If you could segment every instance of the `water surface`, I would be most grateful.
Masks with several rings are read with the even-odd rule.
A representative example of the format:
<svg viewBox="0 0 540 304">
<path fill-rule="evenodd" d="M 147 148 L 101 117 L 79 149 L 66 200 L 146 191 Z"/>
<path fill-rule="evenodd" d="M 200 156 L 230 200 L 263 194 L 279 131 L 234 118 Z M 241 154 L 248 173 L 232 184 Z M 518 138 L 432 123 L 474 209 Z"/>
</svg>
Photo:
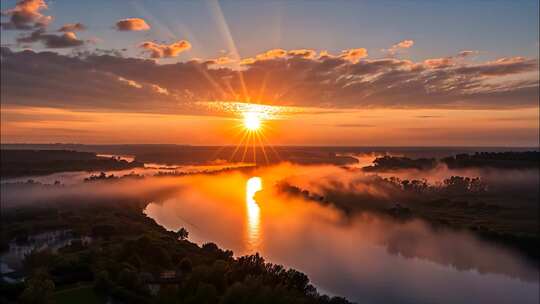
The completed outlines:
<svg viewBox="0 0 540 304">
<path fill-rule="evenodd" d="M 370 214 L 347 216 L 334 208 L 277 192 L 274 184 L 286 175 L 296 178 L 316 178 L 320 168 L 308 168 L 301 172 L 280 167 L 272 169 L 258 170 L 248 174 L 235 172 L 224 174 L 190 176 L 179 179 L 179 191 L 167 199 L 150 203 L 145 210 L 146 214 L 168 229 L 176 230 L 183 226 L 189 230 L 189 239 L 197 243 L 214 242 L 223 248 L 232 249 L 237 256 L 259 252 L 269 261 L 295 268 L 307 274 L 321 292 L 343 296 L 359 303 L 539 303 L 538 270 L 517 254 L 477 239 L 469 234 L 450 231 L 434 231 L 421 221 L 396 222 Z"/>
</svg>

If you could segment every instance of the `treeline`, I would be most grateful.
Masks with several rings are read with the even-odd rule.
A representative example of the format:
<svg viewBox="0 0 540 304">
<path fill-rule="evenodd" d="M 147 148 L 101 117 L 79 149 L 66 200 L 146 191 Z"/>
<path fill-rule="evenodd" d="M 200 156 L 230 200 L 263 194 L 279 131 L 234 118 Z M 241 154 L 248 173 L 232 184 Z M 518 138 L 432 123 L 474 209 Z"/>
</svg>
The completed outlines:
<svg viewBox="0 0 540 304">
<path fill-rule="evenodd" d="M 413 159 L 406 157 L 384 156 L 375 159 L 372 166 L 364 167 L 363 170 L 369 172 L 384 171 L 388 171 L 404 169 L 429 170 L 434 168 L 439 164 L 445 164 L 449 169 L 470 168 L 486 168 L 511 169 L 517 169 L 538 168 L 540 164 L 540 152 L 536 151 L 529 151 L 527 152 L 477 152 L 473 154 L 458 154 L 454 156 L 442 158 L 438 160 L 434 158 L 423 158 Z"/>
<path fill-rule="evenodd" d="M 58 290 L 65 290 L 75 285 L 91 287 L 91 292 L 103 299 L 109 297 L 121 303 L 326 303 L 330 304 L 351 303 L 343 298 L 320 295 L 305 274 L 282 266 L 268 263 L 258 254 L 236 258 L 231 251 L 221 249 L 211 242 L 200 247 L 186 240 L 187 232 L 184 228 L 177 233 L 167 231 L 130 204 L 96 204 L 70 208 L 64 205 L 56 209 L 28 209 L 10 210 L 3 216 L 2 227 L 8 236 L 24 239 L 23 235 L 32 233 L 36 227 L 40 232 L 57 227 L 72 230 L 75 234 L 92 237 L 90 242 L 76 241 L 54 253 L 47 250 L 34 252 L 25 258 L 24 269 L 27 277 L 24 283 L 12 284 L 1 283 L 0 287 L 2 302 L 33 303 L 47 303 L 54 300 Z"/>
<path fill-rule="evenodd" d="M 384 156 L 377 158 L 373 161 L 373 166 L 364 167 L 363 170 L 368 172 L 373 171 L 386 171 L 404 169 L 408 169 L 427 170 L 435 168 L 438 163 L 436 159 L 432 158 L 424 158 L 414 159 L 403 157 Z"/>
<path fill-rule="evenodd" d="M 540 152 L 531 151 L 529 152 L 479 152 L 472 154 L 459 154 L 452 157 L 443 158 L 441 162 L 445 163 L 450 169 L 457 168 L 482 167 L 489 167 L 505 169 L 515 169 L 538 168 L 540 164 Z"/>
<path fill-rule="evenodd" d="M 370 187 L 376 191 L 372 195 L 369 191 L 361 193 L 366 195 L 366 199 L 376 202 L 381 201 L 381 196 L 377 193 L 382 193 L 383 189 L 385 194 L 384 199 L 396 202 L 413 198 L 422 198 L 426 199 L 441 198 L 446 198 L 450 196 L 456 196 L 475 195 L 487 193 L 489 188 L 487 184 L 483 182 L 481 178 L 475 177 L 452 176 L 443 180 L 442 182 L 431 184 L 425 179 L 402 179 L 395 177 L 384 178 L 379 176 L 371 176 L 367 179 L 362 181 L 362 185 Z M 320 202 L 331 203 L 330 198 L 295 186 L 283 181 L 276 184 L 276 188 L 280 192 L 295 196 L 300 196 L 305 199 Z M 385 205 L 378 205 L 383 208 Z"/>
<path fill-rule="evenodd" d="M 538 194 L 530 193 L 536 200 L 523 202 L 516 198 L 518 196 L 515 192 L 492 188 L 479 177 L 452 176 L 440 182 L 430 183 L 424 179 L 402 179 L 395 177 L 384 178 L 377 175 L 367 175 L 346 181 L 338 180 L 330 180 L 317 187 L 315 192 L 300 188 L 287 182 L 276 183 L 277 191 L 321 204 L 333 206 L 348 216 L 364 212 L 370 212 L 387 216 L 396 220 L 406 220 L 418 217 L 433 225 L 461 230 L 468 230 L 481 237 L 517 250 L 536 261 L 540 261 L 540 236 L 538 232 Z"/>
<path fill-rule="evenodd" d="M 114 158 L 110 158 L 98 157 L 95 153 L 87 152 L 81 152 L 62 150 L 0 150 L 1 156 L 0 160 L 1 164 L 0 175 L 3 178 L 38 175 L 45 175 L 57 172 L 78 171 L 118 170 L 141 167 L 145 164 L 135 161 L 131 162 Z"/>
</svg>

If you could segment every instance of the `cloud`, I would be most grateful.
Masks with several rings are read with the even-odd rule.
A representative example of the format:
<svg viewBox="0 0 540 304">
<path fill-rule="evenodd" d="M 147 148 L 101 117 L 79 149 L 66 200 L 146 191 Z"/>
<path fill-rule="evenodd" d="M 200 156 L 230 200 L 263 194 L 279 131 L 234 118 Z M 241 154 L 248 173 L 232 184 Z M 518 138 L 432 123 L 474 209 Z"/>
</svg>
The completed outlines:
<svg viewBox="0 0 540 304">
<path fill-rule="evenodd" d="M 475 50 L 464 50 L 458 53 L 458 57 L 462 57 L 461 58 L 472 56 L 475 55 L 479 53 L 479 51 Z"/>
<path fill-rule="evenodd" d="M 52 20 L 52 16 L 46 16 L 41 13 L 42 10 L 46 10 L 48 7 L 44 0 L 21 0 L 16 3 L 15 7 L 2 12 L 2 16 L 9 16 L 9 21 L 1 24 L 3 29 L 29 30 L 37 28 L 45 28 Z"/>
<path fill-rule="evenodd" d="M 213 59 L 206 60 L 206 63 L 209 64 L 224 65 L 233 63 L 235 60 L 227 56 L 223 56 Z"/>
<path fill-rule="evenodd" d="M 240 64 L 243 65 L 248 65 L 256 63 L 256 60 L 254 58 L 248 57 L 249 58 L 245 58 L 241 59 Z"/>
<path fill-rule="evenodd" d="M 1 51 L 2 68 L 1 91 L 3 104 L 37 106 L 127 110 L 174 113 L 198 112 L 194 105 L 200 102 L 252 100 L 252 96 L 261 96 L 261 102 L 275 105 L 313 107 L 329 109 L 375 108 L 462 109 L 508 109 L 538 107 L 539 85 L 537 70 L 539 60 L 520 57 L 501 58 L 491 61 L 474 63 L 458 62 L 453 65 L 433 65 L 396 58 L 364 59 L 353 62 L 341 56 L 299 56 L 286 50 L 287 55 L 281 56 L 282 52 L 265 52 L 270 59 L 259 60 L 254 57 L 239 70 L 234 67 L 222 66 L 218 69 L 211 67 L 205 60 L 159 64 L 154 60 L 138 58 L 124 58 L 102 53 L 81 53 L 77 55 L 65 56 L 49 52 L 13 51 L 5 47 Z M 156 49 L 146 49 L 160 59 L 167 54 L 172 56 L 174 52 L 165 50 L 163 46 Z"/>
<path fill-rule="evenodd" d="M 76 47 L 84 45 L 84 41 L 77 38 L 76 34 L 73 32 L 65 32 L 60 35 L 51 34 L 47 34 L 44 29 L 38 29 L 30 34 L 30 35 L 17 38 L 17 43 L 31 43 L 40 42 L 44 44 L 48 48 L 65 48 Z"/>
<path fill-rule="evenodd" d="M 142 89 L 146 86 L 150 88 L 155 92 L 161 94 L 165 95 L 169 95 L 169 93 L 167 89 L 163 88 L 158 85 L 154 84 L 143 84 L 136 81 L 119 76 L 117 79 L 121 82 L 126 84 L 131 87 L 139 89 Z"/>
<path fill-rule="evenodd" d="M 139 88 L 139 89 L 143 87 L 142 85 L 137 82 L 133 80 L 127 79 L 123 77 L 117 77 L 118 81 L 122 82 L 130 86 L 135 88 Z"/>
<path fill-rule="evenodd" d="M 272 49 L 257 55 L 255 57 L 256 60 L 270 60 L 278 58 L 282 58 L 286 56 L 287 56 L 287 51 L 283 49 Z"/>
<path fill-rule="evenodd" d="M 151 86 L 153 90 L 157 93 L 165 95 L 169 95 L 169 93 L 167 89 L 163 88 L 158 85 L 154 84 L 151 85 Z"/>
<path fill-rule="evenodd" d="M 291 56 L 297 56 L 303 58 L 312 59 L 316 57 L 317 53 L 315 50 L 311 49 L 296 49 L 288 51 L 288 55 Z"/>
<path fill-rule="evenodd" d="M 501 58 L 494 61 L 489 62 L 482 64 L 463 66 L 455 70 L 460 74 L 484 76 L 488 77 L 502 76 L 526 72 L 533 71 L 538 68 L 538 61 L 535 59 L 527 59 L 523 57 L 509 57 L 505 58 Z"/>
<path fill-rule="evenodd" d="M 413 46 L 414 45 L 414 41 L 412 40 L 403 40 L 392 47 L 405 48 L 409 48 Z"/>
<path fill-rule="evenodd" d="M 191 49 L 191 45 L 187 40 L 183 40 L 176 42 L 169 45 L 164 44 L 160 44 L 153 42 L 144 42 L 139 46 L 144 49 L 149 53 L 151 58 L 165 58 L 176 57 L 181 53 L 187 50 Z"/>
<path fill-rule="evenodd" d="M 69 23 L 62 26 L 62 27 L 57 30 L 60 32 L 71 32 L 82 31 L 86 30 L 86 26 L 81 23 Z"/>
<path fill-rule="evenodd" d="M 479 51 L 473 50 L 463 50 L 465 51 L 460 51 L 457 55 L 453 56 L 444 57 L 438 58 L 433 58 L 424 60 L 424 65 L 425 65 L 432 68 L 440 68 L 449 67 L 457 64 L 461 62 L 467 57 L 469 57 L 475 55 L 479 53 Z M 521 58 L 523 57 L 517 57 L 517 59 Z"/>
<path fill-rule="evenodd" d="M 393 55 L 404 49 L 408 49 L 412 47 L 414 44 L 414 40 L 403 40 L 393 45 L 388 49 L 386 50 L 389 54 Z"/>
<path fill-rule="evenodd" d="M 339 57 L 354 63 L 358 62 L 361 58 L 364 58 L 368 56 L 368 51 L 364 48 L 358 48 L 354 49 L 350 49 L 342 51 L 341 55 Z"/>
<path fill-rule="evenodd" d="M 245 65 L 253 64 L 260 61 L 272 60 L 281 58 L 282 59 L 288 58 L 292 58 L 296 57 L 297 58 L 314 59 L 318 53 L 314 50 L 310 49 L 295 49 L 287 51 L 287 50 L 276 48 L 278 49 L 271 49 L 265 52 L 258 54 L 253 57 L 243 58 L 239 63 Z M 352 54 L 355 50 L 350 50 Z"/>
<path fill-rule="evenodd" d="M 442 58 L 436 58 L 428 59 L 424 61 L 424 64 L 431 68 L 442 68 L 452 66 L 454 63 L 454 59 L 451 57 L 444 57 Z"/>
<path fill-rule="evenodd" d="M 57 54 L 53 52 L 36 52 L 27 50 L 18 52 L 12 52 L 6 48 L 1 48 L 2 73 L 0 90 L 2 105 L 13 105 L 68 109 L 115 111 L 162 113 L 170 112 L 187 111 L 186 107 L 179 106 L 176 97 L 167 95 L 154 86 L 152 81 L 132 75 L 142 73 L 146 70 L 154 74 L 155 63 L 149 60 L 131 59 L 115 57 L 107 55 L 66 56 Z M 155 76 L 151 76 L 152 80 L 163 81 Z M 118 69 L 110 67 L 116 64 Z M 166 73 L 162 72 L 167 77 L 171 76 Z M 157 84 L 160 88 L 165 85 Z"/>
<path fill-rule="evenodd" d="M 123 19 L 118 21 L 116 24 L 116 29 L 120 31 L 145 31 L 150 29 L 150 27 L 146 22 L 144 19 L 138 18 L 126 18 L 128 19 Z"/>
</svg>

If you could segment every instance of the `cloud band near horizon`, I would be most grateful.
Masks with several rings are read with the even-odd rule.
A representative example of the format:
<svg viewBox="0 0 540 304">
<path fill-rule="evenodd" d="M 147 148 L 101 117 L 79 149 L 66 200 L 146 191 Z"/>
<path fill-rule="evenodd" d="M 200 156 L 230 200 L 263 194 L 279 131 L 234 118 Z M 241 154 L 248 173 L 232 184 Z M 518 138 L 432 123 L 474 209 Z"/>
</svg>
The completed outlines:
<svg viewBox="0 0 540 304">
<path fill-rule="evenodd" d="M 538 107 L 539 84 L 538 77 L 538 60 L 520 57 L 502 58 L 492 61 L 477 63 L 462 60 L 467 54 L 416 62 L 395 58 L 367 59 L 365 49 L 346 50 L 335 56 L 322 51 L 318 57 L 314 50 L 272 50 L 231 65 L 231 60 L 194 60 L 183 62 L 160 64 L 153 60 L 86 53 L 70 56 L 50 52 L 16 51 L 1 47 L 2 79 L 1 84 L 2 104 L 75 109 L 108 110 L 179 113 L 191 111 L 195 102 L 240 101 L 277 105 L 325 108 L 414 108 L 505 109 Z M 154 44 L 142 47 L 149 51 L 154 58 L 172 57 L 189 48 L 189 41 L 168 45 Z M 34 38 L 45 43 L 57 43 L 61 46 L 64 41 L 49 41 L 49 37 L 43 33 Z"/>
</svg>

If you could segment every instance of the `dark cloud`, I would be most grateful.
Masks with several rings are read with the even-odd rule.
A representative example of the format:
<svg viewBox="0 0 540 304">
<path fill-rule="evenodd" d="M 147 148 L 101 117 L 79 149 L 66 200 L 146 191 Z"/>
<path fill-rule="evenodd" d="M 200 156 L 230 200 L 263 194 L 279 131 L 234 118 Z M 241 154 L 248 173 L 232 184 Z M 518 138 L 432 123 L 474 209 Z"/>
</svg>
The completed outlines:
<svg viewBox="0 0 540 304">
<path fill-rule="evenodd" d="M 86 30 L 86 26 L 81 23 L 69 23 L 64 25 L 59 29 L 57 30 L 60 32 L 73 32 L 82 31 Z"/>
<path fill-rule="evenodd" d="M 53 52 L 43 52 L 37 53 L 30 51 L 13 52 L 6 48 L 2 48 L 0 57 L 2 62 L 1 93 L 2 104 L 12 104 L 17 105 L 74 109 L 119 111 L 162 112 L 172 111 L 177 108 L 177 101 L 175 97 L 164 94 L 150 83 L 118 75 L 130 75 L 127 71 L 115 73 L 103 68 L 102 64 L 107 64 L 107 58 L 112 58 L 130 66 L 130 61 L 104 55 L 86 59 L 60 55 Z M 136 60 L 138 69 L 151 68 L 154 63 Z M 117 66 L 120 70 L 124 67 Z"/>
<path fill-rule="evenodd" d="M 524 57 L 512 57 L 510 58 L 502 58 L 495 61 L 482 64 L 468 66 L 464 66 L 457 69 L 456 68 L 456 72 L 462 74 L 469 74 L 485 76 L 500 76 L 520 73 L 529 71 L 533 71 L 538 68 L 538 62 L 537 60 L 522 58 Z"/>
<path fill-rule="evenodd" d="M 10 17 L 8 22 L 1 23 L 3 29 L 29 30 L 37 28 L 45 28 L 52 20 L 52 16 L 46 16 L 41 13 L 42 10 L 46 10 L 48 7 L 44 0 L 21 0 L 16 3 L 15 7 L 2 11 L 2 16 Z"/>
<path fill-rule="evenodd" d="M 193 105 L 199 101 L 234 101 L 251 100 L 258 95 L 263 103 L 279 105 L 292 105 L 324 108 L 328 109 L 377 107 L 422 108 L 456 108 L 460 109 L 477 108 L 505 109 L 538 106 L 539 87 L 537 71 L 539 61 L 525 58 L 509 58 L 477 64 L 458 63 L 454 65 L 434 67 L 426 64 L 393 58 L 389 59 L 361 59 L 356 63 L 330 54 L 314 57 L 309 52 L 273 53 L 264 58 L 255 56 L 250 63 L 244 63 L 239 70 L 228 67 L 212 65 L 203 60 L 162 64 L 147 59 L 118 57 L 100 53 L 79 53 L 79 55 L 65 56 L 49 52 L 38 53 L 30 51 L 15 52 L 2 48 L 2 103 L 58 107 L 118 109 L 155 112 L 182 113 L 193 110 Z"/>
<path fill-rule="evenodd" d="M 73 32 L 65 32 L 59 35 L 46 33 L 44 29 L 40 29 L 33 31 L 30 35 L 19 37 L 17 40 L 18 43 L 30 43 L 41 42 L 45 47 L 50 48 L 67 48 L 76 47 L 84 45 L 84 41 L 77 38 L 76 34 Z"/>
</svg>

